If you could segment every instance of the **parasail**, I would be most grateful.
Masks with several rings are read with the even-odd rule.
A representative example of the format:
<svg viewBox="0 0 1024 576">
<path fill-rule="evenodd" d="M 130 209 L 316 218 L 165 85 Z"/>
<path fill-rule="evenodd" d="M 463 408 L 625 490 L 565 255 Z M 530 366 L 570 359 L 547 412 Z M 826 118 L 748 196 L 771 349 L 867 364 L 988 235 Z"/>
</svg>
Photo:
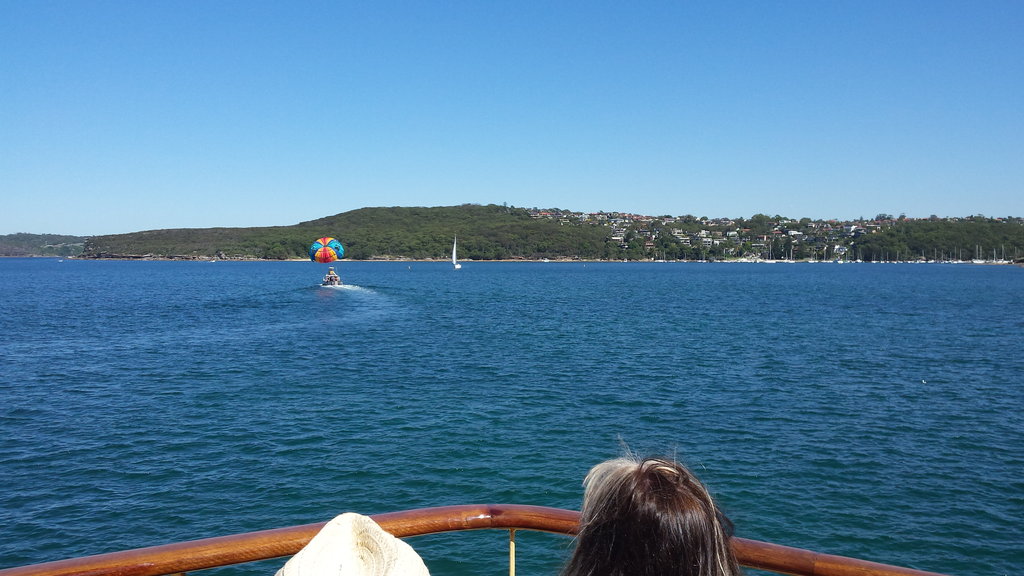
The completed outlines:
<svg viewBox="0 0 1024 576">
<path fill-rule="evenodd" d="M 322 237 L 313 242 L 309 250 L 310 259 L 315 262 L 326 263 L 332 262 L 344 256 L 344 249 L 340 242 L 334 238 L 330 237 Z"/>
</svg>

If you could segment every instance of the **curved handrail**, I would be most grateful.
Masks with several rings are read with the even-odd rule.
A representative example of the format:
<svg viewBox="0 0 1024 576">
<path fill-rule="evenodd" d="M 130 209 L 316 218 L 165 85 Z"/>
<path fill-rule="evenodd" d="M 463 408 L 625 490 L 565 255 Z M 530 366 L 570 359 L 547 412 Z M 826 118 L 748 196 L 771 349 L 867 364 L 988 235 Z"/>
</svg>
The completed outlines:
<svg viewBox="0 0 1024 576">
<path fill-rule="evenodd" d="M 0 570 L 0 576 L 159 576 L 294 555 L 327 523 L 324 522 L 150 547 Z M 522 529 L 573 535 L 578 528 L 579 512 L 539 506 L 478 504 L 437 507 L 372 515 L 373 520 L 398 538 L 455 531 L 485 529 Z M 799 576 L 943 576 L 939 574 L 826 554 L 741 538 L 733 538 L 733 547 L 741 564 L 748 567 Z"/>
</svg>

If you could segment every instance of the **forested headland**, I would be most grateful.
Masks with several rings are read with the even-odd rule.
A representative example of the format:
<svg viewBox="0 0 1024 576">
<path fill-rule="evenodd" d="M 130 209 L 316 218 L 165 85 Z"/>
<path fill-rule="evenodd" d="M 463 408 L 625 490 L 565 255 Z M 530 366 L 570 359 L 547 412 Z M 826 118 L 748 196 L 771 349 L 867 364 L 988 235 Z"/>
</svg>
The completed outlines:
<svg viewBox="0 0 1024 576">
<path fill-rule="evenodd" d="M 82 254 L 86 237 L 51 234 L 42 234 L 14 233 L 16 234 L 0 235 L 0 257 L 27 257 L 36 256 L 69 257 Z"/>
<path fill-rule="evenodd" d="M 387 207 L 363 208 L 289 226 L 153 230 L 85 238 L 50 235 L 0 235 L 0 249 L 13 245 L 6 240 L 16 236 L 35 237 L 35 244 L 46 241 L 47 252 L 7 248 L 5 255 L 75 255 L 68 251 L 78 242 L 83 258 L 259 259 L 278 260 L 305 258 L 311 241 L 323 236 L 334 236 L 345 245 L 345 259 L 447 259 L 455 236 L 459 239 L 459 257 L 466 260 L 567 259 L 604 260 L 714 260 L 759 259 L 895 261 L 1024 260 L 1024 218 L 976 216 L 914 219 L 883 214 L 851 221 L 824 221 L 757 214 L 748 218 L 714 218 L 687 216 L 653 216 L 612 212 L 584 213 L 568 210 L 468 204 L 448 207 Z M 21 238 L 22 245 L 33 242 L 30 238 Z"/>
<path fill-rule="evenodd" d="M 554 257 L 568 256 L 604 242 L 607 231 L 597 226 L 562 226 L 559 222 L 531 217 L 528 210 L 494 205 L 463 205 L 452 207 L 410 207 L 364 208 L 290 226 L 250 228 L 222 228 L 157 230 L 90 238 L 86 243 L 84 257 L 103 257 L 244 258 L 280 260 L 306 257 L 310 244 L 320 236 L 336 237 L 345 247 L 345 259 L 444 259 L 450 254 L 454 235 L 459 237 L 460 259 L 500 259 Z"/>
</svg>

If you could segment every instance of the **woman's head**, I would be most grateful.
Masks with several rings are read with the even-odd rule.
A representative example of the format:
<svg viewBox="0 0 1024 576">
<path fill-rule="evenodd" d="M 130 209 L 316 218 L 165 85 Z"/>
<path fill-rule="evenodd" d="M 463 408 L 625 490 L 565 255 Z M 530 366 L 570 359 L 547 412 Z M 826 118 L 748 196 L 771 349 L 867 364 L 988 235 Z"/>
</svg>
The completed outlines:
<svg viewBox="0 0 1024 576">
<path fill-rule="evenodd" d="M 708 576 L 730 576 L 741 574 L 729 544 L 732 529 L 731 524 L 720 512 L 703 484 L 683 465 L 668 459 L 619 458 L 601 463 L 591 469 L 584 482 L 585 489 L 580 528 L 575 550 L 566 571 L 566 576 L 654 576 L 665 575 Z"/>
</svg>

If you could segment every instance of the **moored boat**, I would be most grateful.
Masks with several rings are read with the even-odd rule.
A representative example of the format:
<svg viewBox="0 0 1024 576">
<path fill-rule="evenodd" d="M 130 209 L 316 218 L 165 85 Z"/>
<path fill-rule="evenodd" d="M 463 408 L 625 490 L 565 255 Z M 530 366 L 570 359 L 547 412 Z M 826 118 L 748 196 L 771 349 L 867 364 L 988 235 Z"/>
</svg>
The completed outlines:
<svg viewBox="0 0 1024 576">
<path fill-rule="evenodd" d="M 289 556 L 295 554 L 322 529 L 326 522 L 212 538 L 5 569 L 0 569 L 0 576 L 160 576 Z M 510 534 L 510 572 L 514 573 L 515 531 L 526 530 L 572 535 L 578 529 L 579 513 L 570 510 L 528 505 L 479 504 L 438 507 L 380 514 L 370 517 L 385 530 L 398 538 L 467 530 L 494 529 L 508 530 Z M 799 576 L 943 576 L 939 574 L 734 537 L 731 543 L 739 562 L 749 568 Z"/>
</svg>

